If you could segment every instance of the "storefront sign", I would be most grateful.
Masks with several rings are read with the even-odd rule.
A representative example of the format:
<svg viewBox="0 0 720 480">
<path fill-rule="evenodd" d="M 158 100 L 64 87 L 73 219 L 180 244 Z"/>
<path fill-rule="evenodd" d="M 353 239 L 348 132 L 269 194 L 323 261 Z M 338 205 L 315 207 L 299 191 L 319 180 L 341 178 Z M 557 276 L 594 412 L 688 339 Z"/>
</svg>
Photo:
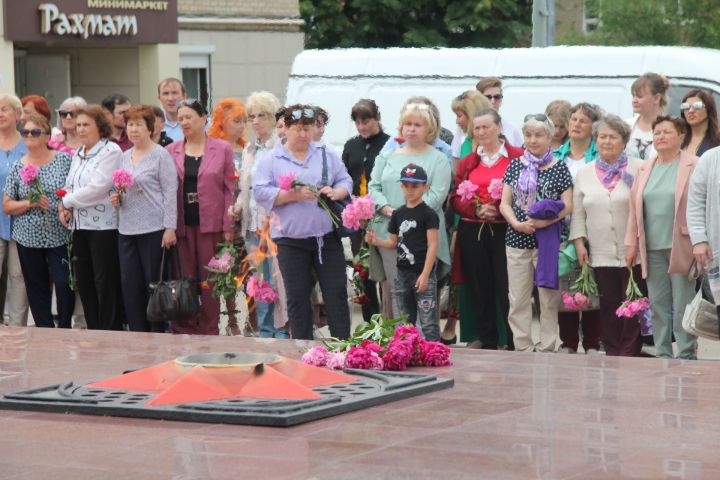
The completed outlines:
<svg viewBox="0 0 720 480">
<path fill-rule="evenodd" d="M 6 39 L 13 41 L 69 43 L 96 41 L 128 44 L 177 43 L 177 0 L 162 1 L 140 0 L 95 0 L 9 1 L 5 0 L 4 11 Z"/>
</svg>

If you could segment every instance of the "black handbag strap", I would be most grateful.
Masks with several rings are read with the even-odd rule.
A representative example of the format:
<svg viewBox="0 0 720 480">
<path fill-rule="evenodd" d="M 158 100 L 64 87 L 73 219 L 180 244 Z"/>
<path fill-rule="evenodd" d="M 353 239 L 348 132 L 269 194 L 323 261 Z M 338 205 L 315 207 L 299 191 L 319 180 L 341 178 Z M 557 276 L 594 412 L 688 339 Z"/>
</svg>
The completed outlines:
<svg viewBox="0 0 720 480">
<path fill-rule="evenodd" d="M 327 159 L 325 146 L 323 146 L 322 148 L 321 146 L 322 154 L 322 158 L 323 164 L 322 168 L 321 185 L 323 186 L 327 186 L 328 184 L 328 172 Z"/>
<path fill-rule="evenodd" d="M 182 266 L 180 259 L 177 245 L 175 245 L 170 248 L 173 250 L 173 257 L 175 262 L 178 266 L 178 270 L 180 274 L 180 278 L 184 277 Z M 158 282 L 163 282 L 163 277 L 165 262 L 165 255 L 168 248 L 163 248 Z"/>
</svg>

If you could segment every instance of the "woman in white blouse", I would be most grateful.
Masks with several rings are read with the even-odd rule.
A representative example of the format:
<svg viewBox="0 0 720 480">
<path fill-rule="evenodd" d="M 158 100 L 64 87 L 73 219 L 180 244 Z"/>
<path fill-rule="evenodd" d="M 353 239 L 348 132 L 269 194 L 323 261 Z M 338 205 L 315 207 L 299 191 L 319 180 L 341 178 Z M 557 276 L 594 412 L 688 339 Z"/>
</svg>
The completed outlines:
<svg viewBox="0 0 720 480">
<path fill-rule="evenodd" d="M 630 127 L 617 115 L 608 115 L 593 125 L 593 134 L 599 153 L 597 159 L 581 167 L 575 179 L 572 219 L 569 238 L 575 242 L 579 264 L 589 263 L 593 268 L 600 296 L 600 309 L 597 313 L 600 321 L 600 335 L 607 355 L 635 356 L 639 354 L 641 347 L 639 324 L 637 318 L 620 318 L 615 315 L 615 311 L 625 298 L 625 290 L 629 277 L 629 271 L 626 267 L 624 242 L 629 212 L 630 190 L 637 170 L 642 162 L 638 158 L 628 157 L 624 151 L 630 135 Z M 635 280 L 646 290 L 639 267 L 636 265 L 633 270 Z"/>
<path fill-rule="evenodd" d="M 76 111 L 76 130 L 82 145 L 75 154 L 65 185 L 66 194 L 58 206 L 61 222 L 73 229 L 72 246 L 76 283 L 85 313 L 88 329 L 121 330 L 123 306 L 117 245 L 118 239 L 118 225 L 116 209 L 110 203 L 109 193 L 113 187 L 112 173 L 120 167 L 121 151 L 118 145 L 108 140 L 112 130 L 103 110 L 99 105 L 89 105 Z"/>
</svg>

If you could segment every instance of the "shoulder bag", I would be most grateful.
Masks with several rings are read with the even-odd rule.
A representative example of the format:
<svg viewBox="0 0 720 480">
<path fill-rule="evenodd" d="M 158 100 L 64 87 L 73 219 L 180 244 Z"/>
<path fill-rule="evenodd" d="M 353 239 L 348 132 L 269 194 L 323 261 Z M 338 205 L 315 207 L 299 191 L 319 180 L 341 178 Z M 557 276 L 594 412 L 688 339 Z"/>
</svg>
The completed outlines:
<svg viewBox="0 0 720 480">
<path fill-rule="evenodd" d="M 149 285 L 152 292 L 146 311 L 148 322 L 183 321 L 193 319 L 200 311 L 197 283 L 194 278 L 184 277 L 181 262 L 179 258 L 178 249 L 173 246 L 174 260 L 177 264 L 180 278 L 172 280 L 163 280 L 163 274 L 165 263 L 165 254 L 167 249 L 163 249 L 162 257 L 158 282 Z"/>
<path fill-rule="evenodd" d="M 332 200 L 327 195 L 323 195 L 323 199 L 329 208 L 338 218 L 342 218 L 342 213 L 346 206 L 352 202 L 350 194 L 349 196 L 342 200 Z M 323 163 L 322 170 L 321 186 L 331 186 L 328 182 L 328 171 L 326 149 L 322 146 L 322 159 Z M 348 229 L 342 225 L 342 221 L 340 224 L 336 226 L 333 222 L 334 231 L 341 237 L 348 237 L 352 234 L 352 230 Z"/>
</svg>

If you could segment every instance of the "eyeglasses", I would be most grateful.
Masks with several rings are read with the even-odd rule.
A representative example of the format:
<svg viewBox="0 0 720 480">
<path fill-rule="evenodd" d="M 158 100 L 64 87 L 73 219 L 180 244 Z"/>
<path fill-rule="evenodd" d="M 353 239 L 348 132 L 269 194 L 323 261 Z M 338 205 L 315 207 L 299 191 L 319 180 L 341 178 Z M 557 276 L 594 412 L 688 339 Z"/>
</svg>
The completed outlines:
<svg viewBox="0 0 720 480">
<path fill-rule="evenodd" d="M 544 114 L 529 114 L 524 117 L 523 123 L 524 123 L 532 119 L 544 123 L 548 121 L 548 117 Z"/>
<path fill-rule="evenodd" d="M 311 108 L 301 108 L 290 111 L 290 116 L 292 120 L 299 120 L 302 118 L 310 119 L 314 119 L 316 114 L 315 110 Z"/>
<path fill-rule="evenodd" d="M 430 106 L 426 104 L 422 103 L 410 103 L 405 106 L 404 110 L 416 109 L 417 110 L 429 110 Z"/>
<path fill-rule="evenodd" d="M 487 94 L 485 95 L 484 95 L 488 100 L 493 101 L 491 100 L 499 101 L 503 99 L 504 98 L 502 94 L 498 94 L 494 95 Z"/>
<path fill-rule="evenodd" d="M 19 132 L 21 136 L 21 137 L 25 138 L 30 137 L 37 138 L 44 134 L 50 134 L 40 129 L 34 129 L 30 130 L 22 128 Z"/>
<path fill-rule="evenodd" d="M 702 102 L 697 101 L 699 102 L 693 102 L 692 104 L 686 103 L 681 103 L 680 108 L 681 111 L 685 111 L 690 109 L 695 110 L 700 110 L 706 107 L 705 106 Z"/>
<path fill-rule="evenodd" d="M 70 110 L 57 110 L 57 114 L 62 118 L 65 118 L 69 117 L 70 118 L 74 118 L 75 114 L 74 111 Z"/>
</svg>

